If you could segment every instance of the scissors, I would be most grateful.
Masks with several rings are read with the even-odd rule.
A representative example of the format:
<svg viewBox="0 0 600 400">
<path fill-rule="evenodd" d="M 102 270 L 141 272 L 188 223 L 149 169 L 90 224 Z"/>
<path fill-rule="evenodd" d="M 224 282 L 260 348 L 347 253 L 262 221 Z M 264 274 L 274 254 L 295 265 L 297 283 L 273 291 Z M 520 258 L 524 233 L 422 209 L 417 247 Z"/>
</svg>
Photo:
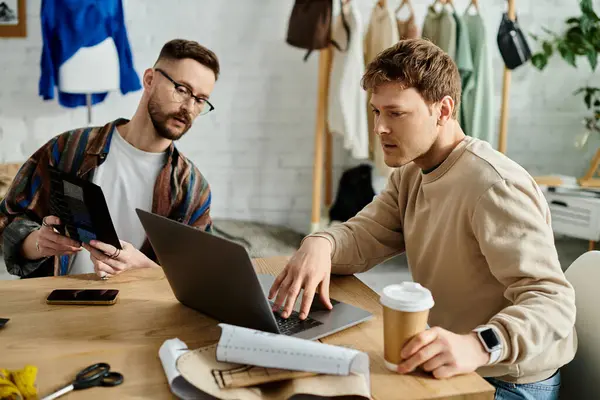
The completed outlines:
<svg viewBox="0 0 600 400">
<path fill-rule="evenodd" d="M 119 385 L 123 382 L 124 378 L 122 374 L 118 372 L 110 371 L 110 365 L 106 363 L 97 363 L 82 370 L 76 375 L 75 379 L 72 383 L 56 392 L 42 399 L 43 400 L 52 400 L 57 398 L 74 390 L 79 390 L 97 386 L 102 386 L 111 387 Z"/>
</svg>

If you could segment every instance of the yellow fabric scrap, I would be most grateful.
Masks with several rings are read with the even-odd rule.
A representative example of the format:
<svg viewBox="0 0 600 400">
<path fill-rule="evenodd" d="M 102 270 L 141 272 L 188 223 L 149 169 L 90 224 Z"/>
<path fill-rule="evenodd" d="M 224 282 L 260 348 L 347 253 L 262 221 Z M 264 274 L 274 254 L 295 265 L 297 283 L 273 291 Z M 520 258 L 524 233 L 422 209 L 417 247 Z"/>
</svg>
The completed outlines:
<svg viewBox="0 0 600 400">
<path fill-rule="evenodd" d="M 37 367 L 29 365 L 20 370 L 10 370 L 0 368 L 0 400 L 34 400 L 38 399 L 38 392 L 36 384 L 37 372 Z"/>
</svg>

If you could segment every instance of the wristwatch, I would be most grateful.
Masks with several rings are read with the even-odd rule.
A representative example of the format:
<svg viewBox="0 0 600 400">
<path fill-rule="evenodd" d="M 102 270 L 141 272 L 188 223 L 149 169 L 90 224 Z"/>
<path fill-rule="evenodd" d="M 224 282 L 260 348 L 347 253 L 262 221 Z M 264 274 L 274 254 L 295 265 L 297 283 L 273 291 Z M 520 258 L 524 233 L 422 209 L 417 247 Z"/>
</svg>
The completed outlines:
<svg viewBox="0 0 600 400">
<path fill-rule="evenodd" d="M 487 352 L 490 353 L 490 359 L 487 364 L 488 365 L 492 364 L 498 360 L 501 354 L 503 348 L 502 343 L 500 337 L 496 333 L 491 327 L 483 326 L 484 327 L 479 327 L 473 330 L 477 335 L 480 341 Z"/>
</svg>

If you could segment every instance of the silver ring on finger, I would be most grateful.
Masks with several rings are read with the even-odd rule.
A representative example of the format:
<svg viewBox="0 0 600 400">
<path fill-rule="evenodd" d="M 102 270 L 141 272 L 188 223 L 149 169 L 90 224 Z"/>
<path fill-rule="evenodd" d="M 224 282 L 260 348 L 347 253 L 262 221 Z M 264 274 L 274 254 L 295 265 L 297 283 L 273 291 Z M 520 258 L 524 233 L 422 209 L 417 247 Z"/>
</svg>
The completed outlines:
<svg viewBox="0 0 600 400">
<path fill-rule="evenodd" d="M 117 259 L 119 257 L 120 253 L 120 249 L 116 248 L 115 252 L 109 257 L 112 259 Z"/>
</svg>

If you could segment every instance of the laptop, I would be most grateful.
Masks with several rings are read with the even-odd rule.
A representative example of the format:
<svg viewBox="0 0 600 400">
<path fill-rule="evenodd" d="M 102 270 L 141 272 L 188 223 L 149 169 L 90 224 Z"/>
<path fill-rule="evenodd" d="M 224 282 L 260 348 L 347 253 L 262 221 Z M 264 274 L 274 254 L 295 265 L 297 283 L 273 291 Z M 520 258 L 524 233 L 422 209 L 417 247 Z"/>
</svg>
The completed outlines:
<svg viewBox="0 0 600 400">
<path fill-rule="evenodd" d="M 174 294 L 180 303 L 224 323 L 262 331 L 286 335 L 311 340 L 315 340 L 358 324 L 371 318 L 372 314 L 355 306 L 332 299 L 333 309 L 327 311 L 316 294 L 308 317 L 304 320 L 299 320 L 300 295 L 296 303 L 292 315 L 285 319 L 280 316 L 278 311 L 272 311 L 272 302 L 268 300 L 268 292 L 276 277 L 256 273 L 246 248 L 239 244 L 167 218 L 138 209 L 135 209 L 139 218 Z"/>
</svg>

